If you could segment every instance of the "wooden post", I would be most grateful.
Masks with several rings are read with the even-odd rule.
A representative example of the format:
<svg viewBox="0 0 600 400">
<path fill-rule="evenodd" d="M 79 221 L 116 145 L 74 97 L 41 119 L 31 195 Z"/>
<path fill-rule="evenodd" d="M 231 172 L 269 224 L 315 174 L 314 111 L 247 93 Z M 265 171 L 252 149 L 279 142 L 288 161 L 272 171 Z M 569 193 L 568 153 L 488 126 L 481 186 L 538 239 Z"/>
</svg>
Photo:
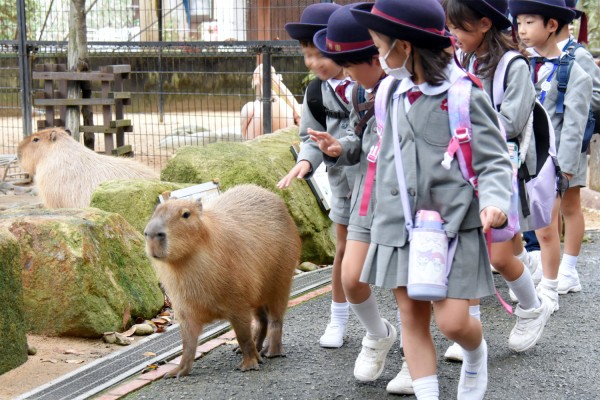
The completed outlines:
<svg viewBox="0 0 600 400">
<path fill-rule="evenodd" d="M 588 169 L 588 178 L 589 182 L 588 187 L 595 191 L 600 191 L 600 135 L 596 134 L 592 137 L 590 144 L 590 153 Z"/>
</svg>

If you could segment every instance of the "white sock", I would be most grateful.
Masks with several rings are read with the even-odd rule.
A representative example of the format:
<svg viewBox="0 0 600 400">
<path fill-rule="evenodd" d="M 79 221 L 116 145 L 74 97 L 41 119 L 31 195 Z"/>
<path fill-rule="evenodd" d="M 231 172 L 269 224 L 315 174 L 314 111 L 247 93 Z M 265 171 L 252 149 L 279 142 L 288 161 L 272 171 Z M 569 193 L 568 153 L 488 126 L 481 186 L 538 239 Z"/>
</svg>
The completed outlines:
<svg viewBox="0 0 600 400">
<path fill-rule="evenodd" d="M 578 260 L 578 256 L 574 256 L 564 253 L 561 261 L 559 270 L 565 272 L 569 273 L 567 272 L 575 273 L 576 271 L 576 265 Z"/>
<path fill-rule="evenodd" d="M 464 359 L 463 361 L 466 365 L 466 370 L 475 372 L 478 371 L 482 361 L 488 362 L 483 357 L 485 353 L 484 351 L 485 347 L 485 341 L 482 339 L 481 343 L 476 349 L 472 350 L 468 350 L 463 348 L 464 355 Z"/>
<path fill-rule="evenodd" d="M 416 398 L 419 400 L 439 400 L 439 387 L 437 375 L 433 375 L 413 380 L 413 386 L 415 393 Z"/>
<path fill-rule="evenodd" d="M 558 280 L 559 279 L 552 280 L 545 277 L 542 277 L 542 278 L 539 285 L 543 288 L 553 291 L 557 292 Z"/>
<path fill-rule="evenodd" d="M 523 310 L 537 309 L 541 305 L 529 270 L 525 267 L 521 276 L 513 281 L 507 281 L 507 285 L 514 293 L 517 298 L 520 305 Z"/>
<path fill-rule="evenodd" d="M 480 305 L 476 305 L 474 306 L 469 306 L 469 313 L 470 315 L 478 320 L 480 320 L 481 313 L 480 312 Z"/>
<path fill-rule="evenodd" d="M 388 337 L 389 333 L 386 325 L 380 315 L 379 312 L 375 297 L 372 292 L 368 299 L 359 304 L 354 304 L 350 303 L 350 307 L 367 331 L 367 333 L 372 339 L 384 338 Z"/>
<path fill-rule="evenodd" d="M 337 303 L 332 301 L 331 306 L 331 322 L 339 325 L 346 326 L 349 316 L 349 303 L 347 302 L 341 303 Z"/>
<path fill-rule="evenodd" d="M 399 309 L 396 313 L 397 323 L 397 331 L 400 344 L 400 348 L 403 348 L 402 335 L 402 322 Z"/>
<path fill-rule="evenodd" d="M 525 266 L 529 269 L 532 263 L 531 262 L 530 256 L 528 252 L 524 249 L 520 254 L 516 256 Z M 532 272 L 534 272 L 530 270 L 530 274 Z"/>
</svg>

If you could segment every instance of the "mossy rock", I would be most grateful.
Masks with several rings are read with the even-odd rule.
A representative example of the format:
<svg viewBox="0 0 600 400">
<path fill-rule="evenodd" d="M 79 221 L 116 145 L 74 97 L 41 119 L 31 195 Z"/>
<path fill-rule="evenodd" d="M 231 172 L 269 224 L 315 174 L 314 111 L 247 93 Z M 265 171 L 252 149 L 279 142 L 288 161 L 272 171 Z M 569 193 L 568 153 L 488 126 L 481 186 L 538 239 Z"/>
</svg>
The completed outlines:
<svg viewBox="0 0 600 400">
<path fill-rule="evenodd" d="M 0 228 L 8 229 L 17 240 L 21 249 L 21 255 L 17 259 L 22 270 L 24 309 L 28 330 L 33 333 L 49 335 L 99 338 L 106 331 L 120 330 L 130 317 L 142 317 L 147 319 L 156 316 L 164 304 L 164 296 L 159 286 L 156 274 L 145 254 L 143 236 L 137 231 L 120 215 L 92 208 L 76 209 L 48 209 L 25 207 L 8 210 L 0 214 Z"/>
<path fill-rule="evenodd" d="M 161 179 L 165 181 L 199 183 L 218 179 L 223 190 L 239 184 L 254 183 L 278 194 L 284 199 L 292 216 L 298 227 L 303 242 L 301 261 L 310 261 L 316 264 L 331 264 L 335 251 L 335 243 L 331 233 L 331 222 L 327 214 L 323 212 L 307 183 L 296 179 L 288 189 L 280 190 L 276 187 L 277 182 L 296 164 L 289 147 L 298 140 L 298 127 L 293 127 L 262 136 L 248 142 L 221 142 L 202 147 L 187 146 L 180 148 L 167 164 L 161 174 Z"/>
<path fill-rule="evenodd" d="M 166 191 L 172 191 L 191 186 L 189 183 L 185 184 L 138 179 L 132 180 L 127 179 L 125 180 L 112 180 L 101 183 L 95 190 L 91 199 L 91 206 L 105 211 L 117 213 L 124 217 L 138 232 L 142 233 L 154 210 L 158 202 L 158 196 Z"/>
<path fill-rule="evenodd" d="M 28 358 L 25 317 L 23 307 L 23 296 L 20 257 L 20 248 L 16 239 L 5 229 L 0 229 L 0 303 L 4 306 L 0 314 L 0 375 L 24 363 Z"/>
</svg>

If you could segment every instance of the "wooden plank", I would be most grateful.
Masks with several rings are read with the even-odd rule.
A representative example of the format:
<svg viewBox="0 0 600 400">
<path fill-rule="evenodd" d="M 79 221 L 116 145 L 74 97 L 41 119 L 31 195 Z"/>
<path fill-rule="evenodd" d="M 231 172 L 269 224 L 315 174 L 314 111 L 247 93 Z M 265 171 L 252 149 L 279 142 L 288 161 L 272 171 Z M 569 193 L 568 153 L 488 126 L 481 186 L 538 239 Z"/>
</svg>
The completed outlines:
<svg viewBox="0 0 600 400">
<path fill-rule="evenodd" d="M 131 145 L 122 145 L 112 150 L 112 152 L 111 152 L 113 156 L 124 156 L 131 155 L 133 154 L 133 150 Z"/>
<path fill-rule="evenodd" d="M 128 73 L 131 72 L 131 65 L 127 64 L 123 64 L 119 65 L 111 65 L 107 66 L 111 72 L 112 72 L 116 74 Z"/>
<path fill-rule="evenodd" d="M 81 81 L 113 81 L 115 77 L 113 73 L 97 72 L 74 72 L 70 71 L 64 72 L 45 72 L 34 71 L 32 74 L 33 79 L 42 80 L 58 80 Z"/>
<path fill-rule="evenodd" d="M 80 126 L 80 132 L 85 133 L 97 133 L 112 134 L 116 133 L 117 129 L 118 128 L 105 127 L 107 126 L 101 125 L 95 125 L 91 126 Z"/>
<path fill-rule="evenodd" d="M 34 105 L 41 106 L 71 106 L 92 105 L 90 106 L 99 105 L 106 106 L 115 105 L 115 99 L 99 98 L 90 98 L 88 99 L 34 99 Z"/>
<path fill-rule="evenodd" d="M 112 92 L 108 94 L 109 99 L 110 98 L 119 99 L 130 99 L 131 97 L 131 92 Z"/>
<path fill-rule="evenodd" d="M 123 119 L 119 120 L 116 120 L 110 121 L 110 127 L 115 128 L 122 127 L 126 127 L 131 125 L 131 120 L 127 119 Z"/>
</svg>

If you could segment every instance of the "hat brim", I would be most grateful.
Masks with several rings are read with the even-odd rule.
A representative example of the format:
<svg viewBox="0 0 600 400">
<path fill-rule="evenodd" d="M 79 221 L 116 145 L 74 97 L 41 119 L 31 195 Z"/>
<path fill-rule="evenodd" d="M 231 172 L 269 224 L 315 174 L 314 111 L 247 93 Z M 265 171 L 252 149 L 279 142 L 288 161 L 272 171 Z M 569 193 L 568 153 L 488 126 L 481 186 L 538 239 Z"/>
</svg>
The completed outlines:
<svg viewBox="0 0 600 400">
<path fill-rule="evenodd" d="M 575 14 L 575 15 L 574 19 L 578 19 L 581 18 L 581 17 L 584 13 L 585 12 L 577 9 L 572 9 L 572 10 Z"/>
<path fill-rule="evenodd" d="M 502 30 L 507 29 L 512 26 L 510 19 L 508 18 L 486 2 L 484 1 L 469 1 L 465 3 L 473 9 L 477 11 L 481 14 L 489 18 L 492 22 L 494 26 Z"/>
<path fill-rule="evenodd" d="M 326 40 L 327 29 L 322 29 L 315 34 L 313 38 L 313 42 L 316 48 L 326 57 L 331 59 L 335 62 L 340 62 L 357 60 L 371 57 L 379 53 L 374 44 L 372 45 L 357 49 L 344 51 L 339 51 L 333 52 L 327 49 Z"/>
<path fill-rule="evenodd" d="M 530 0 L 513 0 L 509 2 L 510 14 L 515 18 L 519 15 L 528 14 L 535 15 L 539 15 L 563 21 L 570 22 L 575 18 L 575 12 L 568 8 L 546 4 L 538 1 Z"/>
<path fill-rule="evenodd" d="M 284 27 L 289 36 L 296 40 L 312 40 L 315 33 L 322 29 L 326 27 L 326 25 L 318 24 L 292 23 L 287 23 Z"/>
<path fill-rule="evenodd" d="M 365 11 L 358 9 L 352 9 L 351 12 L 359 23 L 369 29 L 386 35 L 392 38 L 409 41 L 414 45 L 421 48 L 428 48 L 443 49 L 451 46 L 451 39 L 447 36 L 438 34 L 414 27 L 405 25 L 397 22 L 391 21 L 381 16 Z"/>
</svg>

